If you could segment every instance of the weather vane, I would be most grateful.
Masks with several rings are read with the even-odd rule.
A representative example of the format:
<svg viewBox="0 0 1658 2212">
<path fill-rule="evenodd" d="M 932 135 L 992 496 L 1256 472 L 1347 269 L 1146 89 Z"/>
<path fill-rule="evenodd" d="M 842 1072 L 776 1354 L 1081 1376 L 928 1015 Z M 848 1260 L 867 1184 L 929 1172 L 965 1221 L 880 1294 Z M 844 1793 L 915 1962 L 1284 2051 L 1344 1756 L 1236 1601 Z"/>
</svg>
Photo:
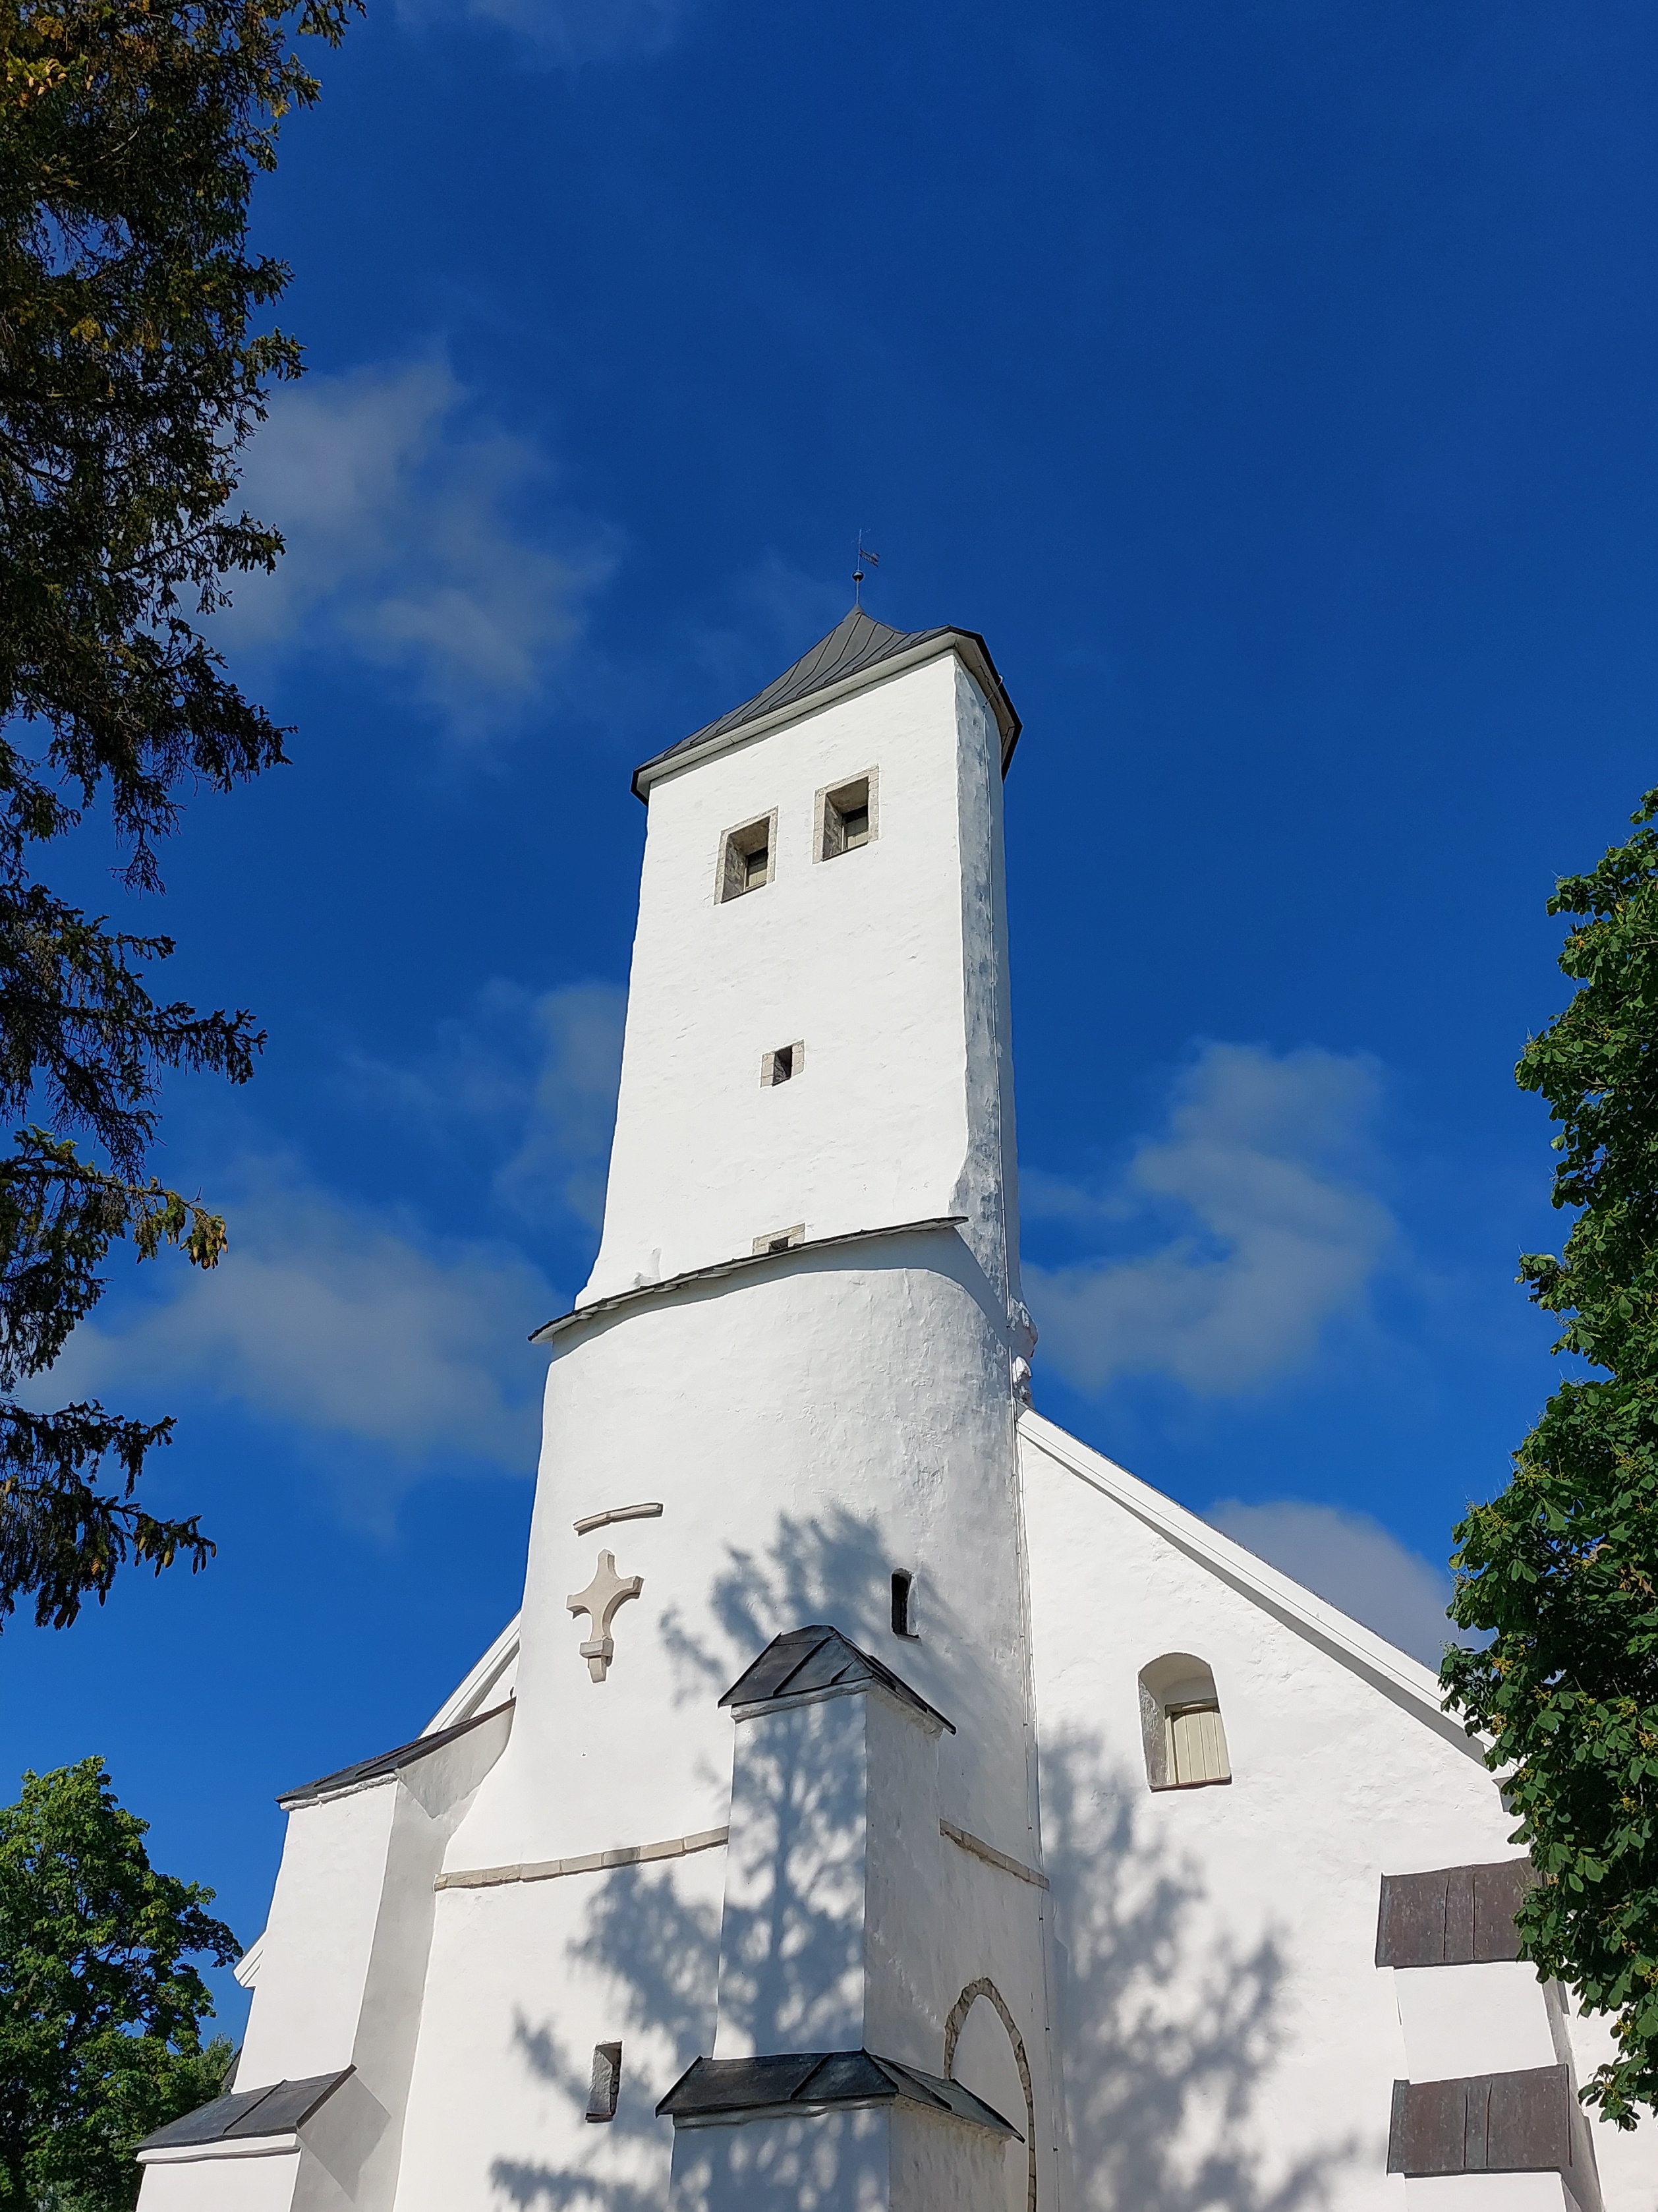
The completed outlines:
<svg viewBox="0 0 1658 2212">
<path fill-rule="evenodd" d="M 865 568 L 879 568 L 879 555 L 864 545 L 864 532 L 860 529 L 858 535 L 855 564 L 852 580 L 854 584 L 854 603 L 856 607 L 861 609 L 861 586 L 865 577 Z"/>
</svg>

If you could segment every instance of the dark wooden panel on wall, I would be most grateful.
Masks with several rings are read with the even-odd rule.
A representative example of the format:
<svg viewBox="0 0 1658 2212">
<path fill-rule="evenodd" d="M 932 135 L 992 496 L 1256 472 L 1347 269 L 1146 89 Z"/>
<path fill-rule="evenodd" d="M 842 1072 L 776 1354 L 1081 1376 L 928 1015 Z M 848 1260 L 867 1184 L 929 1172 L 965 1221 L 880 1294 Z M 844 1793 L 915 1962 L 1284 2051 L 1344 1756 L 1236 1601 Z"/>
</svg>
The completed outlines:
<svg viewBox="0 0 1658 2212">
<path fill-rule="evenodd" d="M 1513 1915 L 1536 1877 L 1528 1858 L 1382 1877 L 1376 1965 L 1400 1968 L 1514 1960 L 1519 1954 Z"/>
<path fill-rule="evenodd" d="M 1388 2171 L 1414 2178 L 1490 2172 L 1571 2172 L 1574 2162 L 1574 2099 L 1569 2069 L 1564 2063 L 1540 2069 L 1422 2083 L 1394 2082 Z"/>
</svg>

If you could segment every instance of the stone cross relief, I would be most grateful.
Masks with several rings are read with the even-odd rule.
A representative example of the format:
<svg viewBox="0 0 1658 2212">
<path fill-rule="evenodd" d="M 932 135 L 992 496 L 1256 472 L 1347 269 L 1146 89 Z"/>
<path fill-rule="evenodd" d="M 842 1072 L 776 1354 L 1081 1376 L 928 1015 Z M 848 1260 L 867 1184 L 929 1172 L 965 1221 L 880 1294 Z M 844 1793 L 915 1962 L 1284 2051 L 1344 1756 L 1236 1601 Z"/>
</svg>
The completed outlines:
<svg viewBox="0 0 1658 2212">
<path fill-rule="evenodd" d="M 580 1655 L 586 1660 L 592 1682 L 604 1682 L 614 1655 L 614 1643 L 610 1631 L 616 1613 L 623 1603 L 641 1595 L 643 1577 L 637 1576 L 626 1578 L 617 1576 L 613 1552 L 601 1549 L 594 1577 L 585 1589 L 567 1597 L 566 1603 L 573 1616 L 588 1615 L 591 1636 L 580 1645 Z"/>
</svg>

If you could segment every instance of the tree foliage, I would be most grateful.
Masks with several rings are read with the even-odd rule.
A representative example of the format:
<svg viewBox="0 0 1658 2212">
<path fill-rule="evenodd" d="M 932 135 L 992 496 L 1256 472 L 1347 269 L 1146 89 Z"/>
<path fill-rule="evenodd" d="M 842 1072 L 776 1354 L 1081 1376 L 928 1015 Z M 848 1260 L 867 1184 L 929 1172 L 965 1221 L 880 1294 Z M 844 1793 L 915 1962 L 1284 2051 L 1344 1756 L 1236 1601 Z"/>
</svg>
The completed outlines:
<svg viewBox="0 0 1658 2212">
<path fill-rule="evenodd" d="M 1579 988 L 1564 1011 L 1527 1045 L 1515 1073 L 1521 1087 L 1543 1096 L 1558 1127 L 1553 1204 L 1578 1212 L 1561 1256 L 1526 1255 L 1520 1265 L 1533 1300 L 1564 1321 L 1556 1350 L 1577 1355 L 1600 1374 L 1564 1381 L 1515 1455 L 1510 1485 L 1489 1504 L 1473 1507 L 1456 1531 L 1455 1620 L 1492 1636 L 1484 1649 L 1448 1652 L 1442 1680 L 1471 1727 L 1490 1734 L 1487 1763 L 1499 1772 L 1541 1880 L 1518 1916 L 1525 1956 L 1573 1988 L 1585 2009 L 1613 2014 L 1619 2052 L 1584 2090 L 1611 2120 L 1632 2126 L 1638 2106 L 1658 2109 L 1658 790 L 1633 817 L 1637 833 L 1589 874 L 1561 880 L 1548 910 L 1573 917 L 1559 965 Z"/>
<path fill-rule="evenodd" d="M 148 1825 L 120 1806 L 97 1757 L 43 1776 L 26 1774 L 20 1802 L 0 1811 L 0 2207 L 30 2212 L 124 2212 L 136 2203 L 140 2175 L 131 2154 L 142 2136 L 220 2094 L 232 2054 L 222 2038 L 203 2047 L 199 2023 L 212 2009 L 210 1992 L 189 1959 L 203 1954 L 223 1965 L 240 1949 L 229 1929 L 205 1911 L 214 1892 L 155 1872 L 143 1844 Z"/>
<path fill-rule="evenodd" d="M 280 536 L 232 507 L 240 450 L 263 416 L 269 383 L 300 373 L 295 340 L 252 327 L 287 283 L 285 265 L 246 250 L 249 194 L 257 174 L 273 167 L 281 119 L 318 92 L 291 47 L 295 30 L 336 42 L 358 0 L 0 0 L 0 1117 L 17 1134 L 0 1168 L 0 1620 L 28 1595 L 39 1620 L 65 1626 L 128 1557 L 202 1565 L 212 1549 L 194 1516 L 168 1521 L 147 1513 L 134 1495 L 147 1456 L 171 1431 L 79 1403 L 45 1414 L 16 1401 L 17 1384 L 47 1368 L 105 1286 L 100 1269 L 118 1238 L 149 1257 L 165 1242 L 210 1267 L 225 1248 L 222 1220 L 147 1174 L 160 1073 L 180 1066 L 247 1080 L 262 1040 L 246 1011 L 202 1012 L 151 996 L 148 973 L 174 950 L 168 938 L 126 933 L 63 901 L 38 879 L 39 851 L 101 807 L 118 837 L 128 888 L 160 889 L 155 850 L 193 787 L 226 791 L 283 760 L 283 733 L 231 680 L 201 627 L 236 574 L 273 567 Z"/>
</svg>

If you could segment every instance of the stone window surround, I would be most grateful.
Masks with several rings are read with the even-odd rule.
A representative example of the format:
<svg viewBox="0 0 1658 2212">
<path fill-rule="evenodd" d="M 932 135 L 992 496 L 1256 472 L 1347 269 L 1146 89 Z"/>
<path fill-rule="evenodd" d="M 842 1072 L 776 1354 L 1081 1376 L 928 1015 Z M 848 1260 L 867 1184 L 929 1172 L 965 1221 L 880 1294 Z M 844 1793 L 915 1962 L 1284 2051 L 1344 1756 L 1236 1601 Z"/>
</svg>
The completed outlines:
<svg viewBox="0 0 1658 2212">
<path fill-rule="evenodd" d="M 717 904 L 733 902 L 754 890 L 768 886 L 776 877 L 778 810 L 774 807 L 768 814 L 750 817 L 727 830 L 719 842 L 714 902 Z M 763 884 L 751 884 L 742 879 L 744 872 L 741 864 L 750 854 L 762 848 L 767 852 L 767 866 Z"/>
<path fill-rule="evenodd" d="M 590 2094 L 585 2118 L 590 2123 L 606 2123 L 615 2120 L 619 2096 L 623 2047 L 620 2040 L 597 2044 L 593 2051 Z"/>
<path fill-rule="evenodd" d="M 878 769 L 872 766 L 820 788 L 815 795 L 812 851 L 814 864 L 847 855 L 848 850 L 862 850 L 877 842 L 879 832 L 878 811 Z M 831 809 L 837 816 L 841 811 L 838 802 L 855 793 L 860 793 L 868 812 L 868 833 L 863 845 L 849 848 L 835 842 Z"/>
<path fill-rule="evenodd" d="M 805 1047 L 804 1039 L 795 1039 L 786 1045 L 762 1054 L 760 1079 L 761 1087 L 771 1088 L 793 1080 L 803 1073 L 805 1066 Z M 785 1051 L 791 1056 L 787 1073 L 779 1075 L 775 1067 L 780 1054 Z"/>
<path fill-rule="evenodd" d="M 805 1242 L 805 1224 L 801 1223 L 765 1233 L 755 1238 L 751 1256 L 764 1257 L 796 1249 Z"/>
<path fill-rule="evenodd" d="M 1148 1787 L 1157 1793 L 1230 1784 L 1232 1778 L 1224 1719 L 1213 1673 L 1208 1663 L 1189 1653 L 1169 1652 L 1149 1662 L 1139 1673 L 1139 1691 Z M 1226 1771 L 1188 1780 L 1177 1780 L 1172 1771 L 1170 1717 L 1180 1710 L 1214 1711 L 1219 1728 Z"/>
</svg>

